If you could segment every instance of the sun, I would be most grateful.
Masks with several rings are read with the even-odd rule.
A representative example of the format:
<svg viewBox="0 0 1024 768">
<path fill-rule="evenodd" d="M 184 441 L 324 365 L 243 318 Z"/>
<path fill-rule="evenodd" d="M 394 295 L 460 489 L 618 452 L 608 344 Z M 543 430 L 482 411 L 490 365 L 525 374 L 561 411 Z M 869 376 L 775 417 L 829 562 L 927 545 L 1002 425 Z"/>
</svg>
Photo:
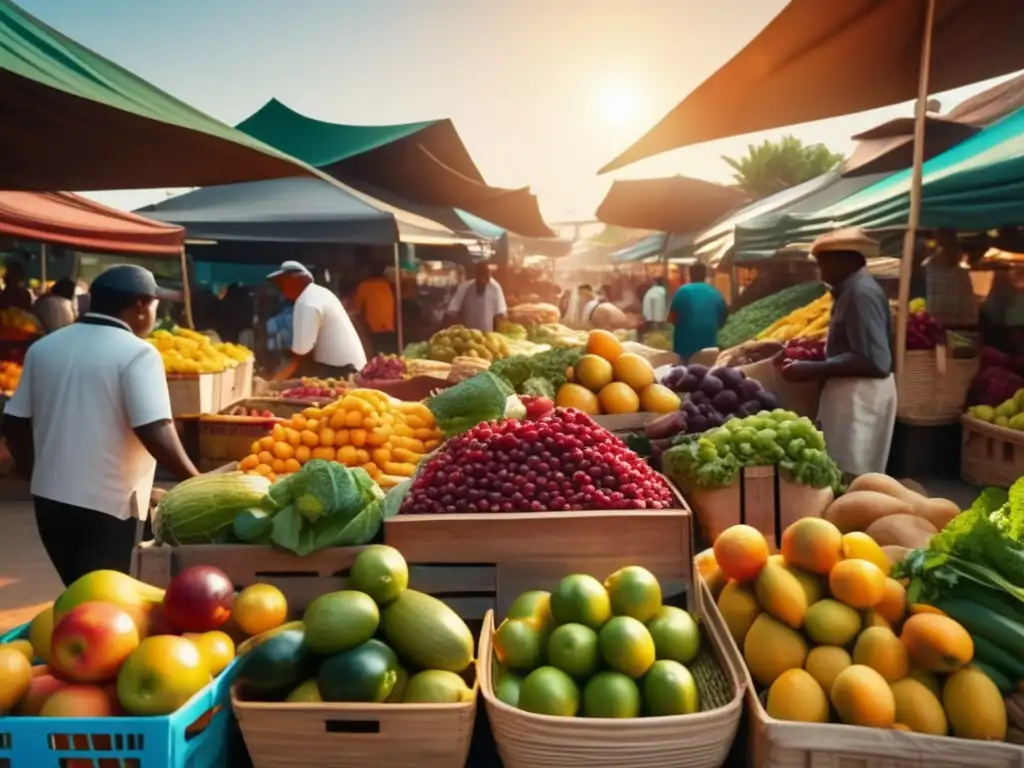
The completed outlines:
<svg viewBox="0 0 1024 768">
<path fill-rule="evenodd" d="M 598 91 L 597 108 L 602 117 L 610 123 L 622 124 L 634 121 L 638 115 L 639 107 L 639 99 L 636 90 L 623 83 L 607 83 Z"/>
</svg>

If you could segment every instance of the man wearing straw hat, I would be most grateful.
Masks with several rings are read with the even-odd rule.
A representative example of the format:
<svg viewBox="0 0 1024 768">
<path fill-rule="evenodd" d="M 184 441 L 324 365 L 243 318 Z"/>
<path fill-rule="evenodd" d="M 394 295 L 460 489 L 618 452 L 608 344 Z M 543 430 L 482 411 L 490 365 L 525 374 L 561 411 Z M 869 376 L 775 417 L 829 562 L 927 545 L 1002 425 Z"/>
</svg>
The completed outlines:
<svg viewBox="0 0 1024 768">
<path fill-rule="evenodd" d="M 811 253 L 834 298 L 826 345 L 826 361 L 794 361 L 784 364 L 782 375 L 788 382 L 823 382 L 818 416 L 829 453 L 847 477 L 885 471 L 895 422 L 897 402 L 897 390 L 892 371 L 892 319 L 888 301 L 880 285 L 867 271 L 866 260 L 878 254 L 878 244 L 857 228 L 847 228 L 823 235 L 813 243 Z"/>
</svg>

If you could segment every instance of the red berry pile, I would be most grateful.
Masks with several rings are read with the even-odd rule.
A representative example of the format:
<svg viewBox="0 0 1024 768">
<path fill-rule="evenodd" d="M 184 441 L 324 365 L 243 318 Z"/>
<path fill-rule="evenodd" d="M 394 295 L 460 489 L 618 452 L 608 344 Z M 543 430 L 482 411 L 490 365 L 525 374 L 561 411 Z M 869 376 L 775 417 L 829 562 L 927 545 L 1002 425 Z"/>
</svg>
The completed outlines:
<svg viewBox="0 0 1024 768">
<path fill-rule="evenodd" d="M 665 481 L 622 442 L 579 410 L 559 408 L 535 421 L 505 420 L 481 424 L 446 443 L 442 450 L 419 473 L 404 501 L 400 512 L 414 514 L 449 514 L 473 512 L 519 512 L 642 509 L 670 509 L 673 497 Z"/>
</svg>

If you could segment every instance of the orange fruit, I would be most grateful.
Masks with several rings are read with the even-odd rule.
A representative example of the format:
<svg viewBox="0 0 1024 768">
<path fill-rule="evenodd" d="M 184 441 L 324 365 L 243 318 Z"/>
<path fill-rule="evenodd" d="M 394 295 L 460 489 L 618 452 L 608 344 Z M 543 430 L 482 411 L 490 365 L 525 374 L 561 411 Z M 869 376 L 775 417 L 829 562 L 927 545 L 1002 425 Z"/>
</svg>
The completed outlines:
<svg viewBox="0 0 1024 768">
<path fill-rule="evenodd" d="M 974 655 L 974 646 L 973 639 L 963 626 L 949 617 L 928 613 L 912 615 L 904 624 L 900 639 L 907 649 L 911 660 L 916 668 L 934 672 L 951 672 L 969 663 Z"/>
<path fill-rule="evenodd" d="M 294 459 L 301 464 L 303 464 L 309 461 L 311 457 L 311 450 L 308 446 L 303 445 L 296 447 Z"/>
<path fill-rule="evenodd" d="M 738 582 L 750 581 L 755 578 L 767 562 L 769 554 L 768 544 L 761 532 L 749 525 L 734 525 L 722 532 L 713 544 L 713 553 L 718 565 L 726 576 Z"/>
<path fill-rule="evenodd" d="M 273 464 L 274 458 L 273 454 L 267 450 L 262 450 L 258 455 L 258 459 L 260 464 L 269 466 Z"/>
<path fill-rule="evenodd" d="M 235 645 L 230 636 L 221 631 L 211 631 L 206 633 L 196 634 L 185 634 L 184 636 L 192 641 L 197 647 L 203 660 L 208 666 L 211 676 L 215 677 L 227 667 L 235 657 Z"/>
<path fill-rule="evenodd" d="M 598 392 L 605 386 L 613 381 L 613 367 L 609 361 L 597 355 L 585 354 L 579 358 L 574 368 L 574 381 L 594 392 Z"/>
<path fill-rule="evenodd" d="M 292 474 L 299 471 L 301 467 L 300 463 L 296 459 L 292 458 L 284 461 L 285 467 L 285 473 Z"/>
<path fill-rule="evenodd" d="M 294 457 L 294 447 L 288 442 L 279 442 L 274 445 L 272 452 L 273 456 L 281 461 Z"/>
<path fill-rule="evenodd" d="M 615 381 L 624 383 L 637 392 L 654 383 L 656 378 L 654 370 L 650 363 L 640 355 L 633 353 L 623 353 L 614 360 L 613 367 Z"/>
<path fill-rule="evenodd" d="M 268 451 L 272 449 L 274 444 L 277 442 L 272 435 L 267 435 L 259 439 L 260 449 Z"/>
<path fill-rule="evenodd" d="M 556 395 L 556 405 L 565 408 L 574 408 L 587 414 L 596 415 L 600 413 L 600 408 L 598 397 L 587 388 L 575 383 L 566 383 L 561 386 Z"/>
<path fill-rule="evenodd" d="M 639 398 L 635 390 L 627 384 L 622 382 L 612 382 L 604 387 L 598 395 L 598 401 L 603 413 L 610 414 L 627 414 L 639 412 Z"/>
<path fill-rule="evenodd" d="M 319 444 L 319 438 L 317 432 L 305 429 L 301 432 L 301 436 L 303 445 L 309 448 L 316 448 Z"/>
<path fill-rule="evenodd" d="M 884 595 L 886 575 L 876 565 L 866 560 L 858 559 L 849 559 L 838 562 L 829 573 L 829 587 L 832 594 L 836 599 L 856 609 L 865 609 L 873 607 L 882 601 Z"/>
<path fill-rule="evenodd" d="M 641 411 L 662 414 L 669 413 L 679 409 L 681 400 L 677 394 L 663 385 L 656 382 L 644 387 L 639 393 Z"/>
<path fill-rule="evenodd" d="M 816 574 L 828 574 L 843 557 L 842 550 L 843 536 L 835 525 L 821 518 L 807 517 L 796 521 L 785 529 L 781 538 L 781 553 L 788 564 Z"/>
<path fill-rule="evenodd" d="M 336 457 L 336 453 L 333 447 L 322 446 L 315 448 L 311 451 L 311 457 L 315 459 L 322 459 L 328 461 L 334 461 Z"/>
<path fill-rule="evenodd" d="M 0 648 L 0 715 L 6 714 L 14 708 L 22 698 L 30 686 L 33 677 L 31 663 L 18 648 L 8 647 Z"/>
<path fill-rule="evenodd" d="M 314 433 L 318 433 L 320 428 L 320 424 L 318 419 L 314 418 L 309 418 L 305 427 L 305 431 L 308 431 Z"/>
<path fill-rule="evenodd" d="M 895 626 L 902 620 L 906 612 L 906 591 L 902 584 L 892 578 L 886 577 L 882 600 L 874 607 L 875 611 L 891 625 Z"/>
<path fill-rule="evenodd" d="M 256 454 L 251 454 L 243 458 L 239 463 L 239 470 L 246 471 L 254 469 L 260 462 Z"/>
<path fill-rule="evenodd" d="M 623 348 L 621 343 L 615 335 L 608 331 L 597 329 L 590 331 L 584 353 L 597 355 L 613 363 L 623 352 Z"/>
<path fill-rule="evenodd" d="M 249 636 L 260 634 L 280 626 L 287 620 L 288 606 L 285 596 L 275 585 L 264 583 L 258 583 L 249 586 L 242 590 L 235 599 L 232 610 L 232 617 L 240 629 Z"/>
<path fill-rule="evenodd" d="M 271 434 L 275 440 L 275 441 L 282 442 L 286 440 L 286 434 L 283 426 L 281 423 L 277 423 L 272 427 Z"/>
</svg>

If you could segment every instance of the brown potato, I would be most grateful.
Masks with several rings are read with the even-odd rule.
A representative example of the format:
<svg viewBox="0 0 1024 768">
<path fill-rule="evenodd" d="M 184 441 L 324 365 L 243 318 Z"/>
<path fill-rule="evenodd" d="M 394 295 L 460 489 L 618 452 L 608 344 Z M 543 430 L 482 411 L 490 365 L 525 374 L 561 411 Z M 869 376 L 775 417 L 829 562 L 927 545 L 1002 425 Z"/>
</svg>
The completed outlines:
<svg viewBox="0 0 1024 768">
<path fill-rule="evenodd" d="M 823 517 L 834 524 L 844 533 L 855 531 L 865 531 L 878 520 L 893 515 L 911 515 L 914 510 L 911 504 L 884 493 L 871 490 L 855 490 L 848 492 L 832 502 L 824 513 Z"/>
<path fill-rule="evenodd" d="M 895 545 L 915 549 L 926 547 L 932 536 L 937 533 L 937 529 L 926 520 L 913 514 L 890 515 L 878 520 L 864 531 L 882 547 Z"/>
<path fill-rule="evenodd" d="M 915 509 L 915 513 L 920 517 L 929 521 L 937 530 L 941 530 L 954 518 L 961 513 L 959 506 L 950 500 L 941 498 L 926 499 L 923 506 Z"/>
</svg>

